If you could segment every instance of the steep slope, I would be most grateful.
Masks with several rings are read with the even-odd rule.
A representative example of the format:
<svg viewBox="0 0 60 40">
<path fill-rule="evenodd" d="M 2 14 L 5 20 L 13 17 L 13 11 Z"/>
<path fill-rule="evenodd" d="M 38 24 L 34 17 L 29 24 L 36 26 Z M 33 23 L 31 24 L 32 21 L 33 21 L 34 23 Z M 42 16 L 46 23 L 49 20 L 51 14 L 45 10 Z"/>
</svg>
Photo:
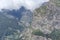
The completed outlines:
<svg viewBox="0 0 60 40">
<path fill-rule="evenodd" d="M 52 27 L 58 29 L 60 29 L 59 25 L 60 23 L 60 7 L 56 6 L 54 2 L 55 0 L 52 2 L 50 1 L 46 3 L 42 4 L 42 6 L 41 7 L 36 9 L 34 14 L 34 18 L 36 19 L 33 19 L 37 21 L 36 22 L 37 26 L 36 27 L 38 26 L 38 28 L 41 27 L 46 27 L 44 26 L 48 27 Z M 58 0 L 55 2 L 60 2 Z M 38 25 L 39 23 L 39 27 Z M 39 20 L 38 21 L 38 19 L 39 19 Z M 34 23 L 33 22 L 33 24 L 34 24 Z"/>
<path fill-rule="evenodd" d="M 33 13 L 33 19 L 32 19 L 33 21 L 32 20 L 31 27 L 33 27 L 29 29 L 29 31 L 27 32 L 27 34 L 24 34 L 30 37 L 26 37 L 30 39 L 27 39 L 27 40 L 60 40 L 59 38 L 60 38 L 59 32 L 58 33 L 55 33 L 55 32 L 58 32 L 54 30 L 59 30 L 60 29 L 60 0 L 51 0 L 48 2 L 42 4 L 42 6 L 40 6 L 40 7 L 34 10 L 34 13 Z M 46 36 L 47 36 L 47 38 L 46 37 L 42 37 L 41 34 L 38 33 L 41 33 L 40 31 L 42 31 L 43 34 L 47 34 Z M 52 36 L 52 38 L 49 38 L 48 34 L 54 35 Z M 32 31 L 33 33 L 37 34 L 37 35 L 32 34 Z M 39 29 L 40 31 L 36 31 L 37 30 Z M 40 35 L 39 37 L 38 35 Z M 55 32 L 52 31 L 55 31 Z M 31 31 L 31 30 L 33 30 Z M 57 38 L 57 37 L 59 37 Z M 34 30 L 35 30 L 35 31 Z M 58 35 L 59 35 L 59 36 Z M 56 39 L 55 38 L 56 38 Z"/>
<path fill-rule="evenodd" d="M 0 16 L 1 16 L 0 19 L 1 19 L 1 24 L 2 26 L 1 26 L 1 30 L 3 31 L 1 32 L 1 36 L 3 35 L 3 37 L 0 38 L 5 38 L 1 40 L 60 40 L 60 0 L 51 0 L 48 2 L 42 4 L 42 6 L 39 7 L 39 8 L 37 8 L 33 11 L 33 13 L 30 10 L 25 9 L 24 7 L 21 7 L 20 9 L 17 10 L 12 10 L 12 11 L 11 10 L 5 10 L 3 9 L 3 10 Z M 22 32 L 19 31 L 24 30 Z M 3 32 L 5 31 L 6 33 Z M 3 12 L 4 14 L 2 14 Z M 5 29 L 4 31 L 3 29 Z M 8 30 L 7 32 L 6 30 Z M 21 33 L 21 36 L 20 33 Z M 11 21 L 11 22 L 10 21 Z M 3 24 L 3 25 L 2 24 Z M 6 26 L 6 27 L 5 26 Z M 5 28 L 4 28 L 5 27 Z M 22 27 L 22 28 L 21 27 Z M 7 28 L 7 29 L 6 29 Z M 13 31 L 12 30 L 13 30 Z"/>
</svg>

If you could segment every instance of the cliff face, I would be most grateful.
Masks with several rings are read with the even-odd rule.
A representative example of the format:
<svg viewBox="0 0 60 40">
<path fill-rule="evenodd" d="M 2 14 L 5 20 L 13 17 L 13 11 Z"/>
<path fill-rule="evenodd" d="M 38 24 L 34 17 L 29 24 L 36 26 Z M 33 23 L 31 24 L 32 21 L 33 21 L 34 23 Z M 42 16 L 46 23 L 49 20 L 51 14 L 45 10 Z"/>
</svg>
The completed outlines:
<svg viewBox="0 0 60 40">
<path fill-rule="evenodd" d="M 60 24 L 60 8 L 58 4 L 59 4 L 58 2 L 60 2 L 60 1 L 57 0 L 50 0 L 49 2 L 42 4 L 42 6 L 41 7 L 34 10 L 34 14 L 33 14 L 33 23 L 32 22 L 33 26 L 32 27 L 35 27 L 41 29 L 43 31 L 48 33 L 51 32 L 55 27 L 56 29 L 60 29 L 59 24 Z M 57 2 L 55 3 L 55 1 Z M 57 4 L 56 4 L 57 3 Z"/>
<path fill-rule="evenodd" d="M 32 32 L 33 30 L 39 29 L 40 31 L 42 31 L 44 34 L 49 34 L 52 33 L 53 30 L 57 29 L 57 30 L 60 29 L 60 0 L 50 0 L 50 1 L 42 4 L 42 6 L 40 6 L 40 7 L 34 10 L 34 13 L 33 13 L 33 20 L 31 26 L 32 27 Z M 37 37 L 37 36 L 33 36 L 31 37 L 32 40 L 46 40 L 44 39 L 45 37 L 43 38 L 44 37 L 40 38 L 40 36 Z M 48 38 L 48 40 L 53 40 L 55 37 L 53 39 Z M 59 40 L 59 38 L 58 39 L 56 38 L 56 40 Z M 53 35 L 56 34 L 55 33 Z M 31 34 L 30 35 L 31 35 Z M 43 39 L 42 39 L 43 38 Z M 47 39 L 46 39 L 47 40 Z"/>
</svg>

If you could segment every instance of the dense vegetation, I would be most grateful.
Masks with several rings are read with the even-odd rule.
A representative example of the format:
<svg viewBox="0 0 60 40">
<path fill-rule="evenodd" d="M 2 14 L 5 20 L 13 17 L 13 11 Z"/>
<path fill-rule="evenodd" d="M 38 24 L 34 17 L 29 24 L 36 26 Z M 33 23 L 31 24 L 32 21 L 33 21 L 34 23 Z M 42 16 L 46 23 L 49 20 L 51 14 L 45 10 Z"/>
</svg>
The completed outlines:
<svg viewBox="0 0 60 40">
<path fill-rule="evenodd" d="M 49 35 L 51 35 L 51 39 L 54 40 L 60 40 L 60 30 L 56 30 L 52 31 L 53 32 Z"/>
<path fill-rule="evenodd" d="M 53 32 L 49 34 L 45 34 L 38 29 L 39 30 L 35 30 L 31 33 L 38 36 L 42 36 L 48 38 L 46 39 L 51 38 L 53 40 L 60 40 L 60 30 L 56 30 L 56 29 L 52 31 Z"/>
<path fill-rule="evenodd" d="M 40 36 L 44 36 L 43 32 L 38 29 L 36 31 L 35 29 L 32 33 L 32 34 Z"/>
</svg>

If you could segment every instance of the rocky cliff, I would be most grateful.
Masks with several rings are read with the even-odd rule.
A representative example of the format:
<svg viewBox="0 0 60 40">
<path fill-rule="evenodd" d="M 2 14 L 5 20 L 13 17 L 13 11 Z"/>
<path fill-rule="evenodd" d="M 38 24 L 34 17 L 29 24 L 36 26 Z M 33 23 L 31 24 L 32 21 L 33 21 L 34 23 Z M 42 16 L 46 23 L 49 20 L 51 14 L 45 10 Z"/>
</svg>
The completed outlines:
<svg viewBox="0 0 60 40">
<path fill-rule="evenodd" d="M 4 39 L 1 39 L 1 40 L 60 40 L 60 0 L 50 0 L 49 2 L 46 2 L 42 4 L 39 8 L 37 8 L 32 12 L 30 10 L 26 10 L 23 6 L 22 8 L 16 11 L 16 10 L 12 10 L 11 12 L 10 10 L 5 10 L 3 9 L 3 12 L 4 14 L 0 13 L 1 14 L 0 17 L 1 20 L 0 21 L 1 22 L 1 29 L 0 30 L 2 30 L 2 32 L 0 33 L 2 38 Z M 5 30 L 7 30 L 8 29 L 8 31 L 6 31 L 6 33 L 5 34 L 3 34 Z M 21 25 L 23 28 L 21 28 Z M 21 32 L 22 29 L 23 31 Z M 20 28 L 21 28 L 21 31 Z M 5 29 L 5 30 L 2 29 Z M 4 28 L 4 27 L 6 27 Z M 6 28 L 8 28 L 6 29 Z M 12 31 L 13 30 L 13 31 Z M 2 37 L 3 36 L 3 37 Z"/>
<path fill-rule="evenodd" d="M 33 13 L 33 19 L 32 19 L 33 20 L 31 24 L 31 28 L 30 28 L 30 31 L 28 32 L 29 34 L 28 36 L 30 36 L 30 39 L 29 40 L 59 40 L 60 36 L 59 34 L 56 34 L 56 32 L 58 33 L 57 31 L 56 32 L 54 30 L 60 30 L 60 0 L 50 0 L 49 2 L 46 2 L 42 4 L 42 6 L 39 7 L 40 7 L 35 9 Z M 46 37 L 42 37 L 37 35 L 42 35 L 38 33 L 42 33 L 40 31 L 42 31 L 43 32 L 43 34 L 47 34 L 47 38 Z M 32 34 L 32 31 L 35 30 L 33 33 L 35 33 L 35 35 Z M 48 34 L 51 34 L 51 36 L 48 35 Z M 40 31 L 37 30 L 38 28 Z M 36 30 L 38 31 L 36 32 Z M 52 36 L 53 34 L 54 36 Z M 56 37 L 55 35 L 57 35 Z M 53 37 L 51 38 L 51 37 Z M 53 32 L 54 31 L 54 32 Z M 59 36 L 58 35 L 59 35 Z M 55 37 L 54 36 L 55 36 Z M 49 37 L 50 37 L 50 38 Z M 57 37 L 57 38 L 56 38 Z"/>
</svg>

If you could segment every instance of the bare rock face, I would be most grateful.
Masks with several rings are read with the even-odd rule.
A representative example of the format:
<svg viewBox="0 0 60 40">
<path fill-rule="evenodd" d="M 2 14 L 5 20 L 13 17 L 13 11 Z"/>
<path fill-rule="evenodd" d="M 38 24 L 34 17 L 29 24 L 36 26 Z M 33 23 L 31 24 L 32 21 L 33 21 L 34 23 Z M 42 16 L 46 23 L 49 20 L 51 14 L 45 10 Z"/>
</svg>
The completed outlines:
<svg viewBox="0 0 60 40">
<path fill-rule="evenodd" d="M 24 37 L 25 39 L 24 40 L 55 40 L 56 39 L 56 40 L 59 40 L 60 38 L 57 38 L 57 39 L 55 38 L 56 35 L 59 37 L 60 33 L 58 33 L 58 36 L 57 33 L 55 29 L 60 29 L 60 0 L 50 0 L 49 2 L 46 2 L 46 3 L 42 4 L 42 6 L 41 6 L 40 7 L 34 10 L 34 12 L 33 12 L 33 19 L 32 19 L 32 22 L 30 26 L 30 28 L 25 30 L 29 30 L 23 33 L 26 33 L 26 34 L 24 34 Z M 48 37 L 44 37 L 44 36 L 37 36 L 37 35 L 34 35 L 32 33 L 33 30 L 39 29 L 40 31 L 42 31 L 44 34 L 47 34 L 47 35 L 44 35 Z M 54 37 L 51 39 L 51 38 L 46 38 L 49 37 L 50 35 L 48 35 L 48 34 L 52 34 L 52 36 L 51 37 Z M 54 30 L 55 32 L 53 32 Z M 39 32 L 38 33 L 39 34 Z M 55 33 L 55 34 L 54 33 Z M 41 34 L 40 35 L 41 35 Z M 55 38 L 55 39 L 54 38 Z"/>
<path fill-rule="evenodd" d="M 50 0 L 50 2 L 54 3 L 56 6 L 60 7 L 60 0 Z"/>
<path fill-rule="evenodd" d="M 47 34 L 48 33 L 49 34 L 50 33 L 55 29 L 60 29 L 59 25 L 60 27 L 59 23 L 60 25 L 60 9 L 59 4 L 60 6 L 60 1 L 58 0 L 50 0 L 49 2 L 42 4 L 43 5 L 39 7 L 41 8 L 36 8 L 38 9 L 34 10 L 33 16 L 32 27 L 36 29 L 40 29 L 43 33 Z M 55 2 L 56 2 L 56 3 L 55 4 Z"/>
<path fill-rule="evenodd" d="M 31 25 L 30 25 L 32 28 L 29 28 L 28 31 L 25 32 L 27 34 L 25 34 L 25 40 L 59 40 L 60 39 L 59 36 L 60 36 L 60 33 L 57 33 L 57 31 L 55 29 L 59 29 L 60 30 L 60 0 L 50 0 L 49 2 L 46 2 L 46 3 L 42 4 L 42 6 L 39 7 L 40 7 L 34 10 L 34 12 L 33 12 L 33 19 L 32 19 L 32 22 Z M 38 29 L 43 32 L 44 34 L 47 34 L 45 36 L 38 36 L 38 35 L 34 35 L 32 33 L 32 31 Z M 52 35 L 48 35 L 48 34 L 52 34 Z M 49 36 L 53 38 L 49 38 Z M 55 37 L 57 35 L 57 37 Z M 39 32 L 38 33 L 39 34 Z M 46 36 L 48 36 L 46 37 Z M 27 29 L 26 30 L 27 30 Z M 54 32 L 55 31 L 55 32 Z M 41 35 L 41 34 L 40 34 Z M 58 34 L 58 35 L 57 34 Z M 26 38 L 27 37 L 27 38 Z M 48 38 L 47 37 L 48 37 Z M 58 38 L 57 38 L 58 37 Z"/>
<path fill-rule="evenodd" d="M 50 0 L 50 1 L 43 4 L 41 4 L 43 5 L 38 8 L 34 10 L 33 16 L 33 20 L 31 25 L 33 29 L 39 29 L 45 34 L 49 34 L 55 29 L 60 29 L 60 0 Z M 36 36 L 32 36 L 32 38 L 30 39 L 37 40 L 47 40 L 45 37 Z M 52 40 L 53 39 L 48 38 L 48 40 Z"/>
</svg>

